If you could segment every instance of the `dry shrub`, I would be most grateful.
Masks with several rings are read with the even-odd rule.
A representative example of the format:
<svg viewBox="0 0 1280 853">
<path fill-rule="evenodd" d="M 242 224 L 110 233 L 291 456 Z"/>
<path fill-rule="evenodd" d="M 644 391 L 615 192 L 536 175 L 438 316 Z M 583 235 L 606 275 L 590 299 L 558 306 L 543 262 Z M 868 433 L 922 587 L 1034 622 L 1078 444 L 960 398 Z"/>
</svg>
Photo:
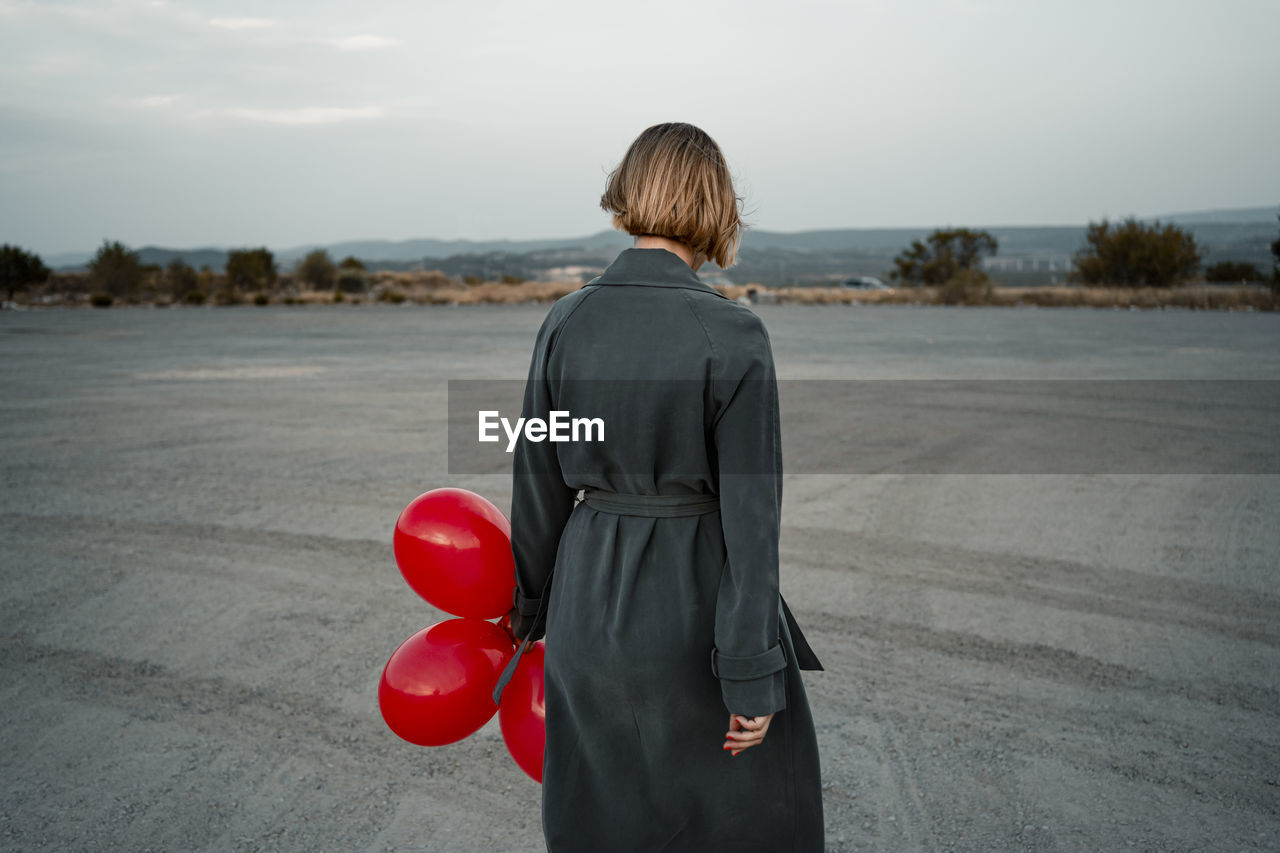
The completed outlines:
<svg viewBox="0 0 1280 853">
<path fill-rule="evenodd" d="M 417 272 L 416 284 L 417 283 L 435 287 L 443 287 L 452 286 L 458 283 L 457 280 L 439 270 Z"/>
<path fill-rule="evenodd" d="M 371 285 L 377 286 L 386 285 L 400 288 L 407 287 L 419 282 L 423 274 L 418 271 L 379 270 L 368 274 L 368 279 Z"/>
<path fill-rule="evenodd" d="M 293 295 L 296 304 L 303 305 L 331 304 L 333 300 L 333 291 L 320 291 L 305 289 Z"/>
<path fill-rule="evenodd" d="M 337 275 L 335 287 L 337 291 L 349 294 L 360 294 L 366 292 L 368 285 L 365 273 L 352 267 L 343 267 Z"/>
<path fill-rule="evenodd" d="M 961 268 L 949 279 L 937 288 L 937 297 L 943 304 L 954 305 L 958 304 L 971 305 L 990 304 L 994 290 L 989 278 L 983 271 L 966 268 Z"/>
<path fill-rule="evenodd" d="M 1263 286 L 1244 285 L 1231 287 L 1200 285 L 1190 285 L 1176 288 L 1130 288 L 1076 287 L 1064 286 L 996 289 L 991 305 L 1033 305 L 1050 307 L 1140 308 L 1147 309 L 1167 307 L 1207 310 L 1255 310 L 1272 311 L 1280 309 L 1280 299 Z"/>
<path fill-rule="evenodd" d="M 1167 307 L 1208 310 L 1280 310 L 1280 296 L 1262 285 L 1221 286 L 1190 285 L 1174 288 L 1112 288 L 1069 286 L 986 288 L 980 286 L 960 295 L 962 303 L 967 305 L 1120 308 L 1153 309 Z M 733 299 L 748 295 L 750 289 L 774 294 L 778 303 L 827 305 L 835 304 L 948 304 L 948 299 L 953 297 L 937 287 L 898 288 L 886 291 L 868 291 L 831 287 L 770 288 L 755 284 L 717 287 L 721 292 Z"/>
<path fill-rule="evenodd" d="M 899 288 L 891 290 L 863 290 L 835 287 L 771 288 L 752 285 L 755 290 L 774 293 L 779 303 L 806 304 L 899 304 L 937 301 L 935 288 L 929 287 L 907 288 Z"/>
<path fill-rule="evenodd" d="M 1261 284 L 1232 286 L 1195 284 L 1169 288 L 1094 287 L 1074 285 L 1034 287 L 995 287 L 986 295 L 973 295 L 967 303 L 1000 306 L 1033 305 L 1047 307 L 1140 308 L 1149 309 L 1167 307 L 1206 310 L 1280 310 L 1280 292 Z M 551 302 L 582 287 L 578 281 L 506 283 L 491 281 L 469 286 L 439 271 L 381 271 L 368 274 L 374 300 L 434 305 L 461 304 Z M 765 298 L 759 302 L 824 305 L 847 304 L 943 304 L 947 298 L 940 288 L 925 286 L 876 291 L 837 287 L 806 287 L 776 288 L 755 284 L 715 285 L 715 289 L 732 300 L 748 297 L 752 289 Z M 27 297 L 44 305 L 80 305 L 89 302 L 88 277 L 82 273 L 55 273 Z M 204 275 L 209 288 L 199 288 L 198 295 L 183 300 L 189 304 L 199 304 L 209 298 L 227 300 L 224 276 Z M 304 288 L 286 298 L 286 304 L 333 304 L 335 293 Z M 280 278 L 285 292 L 299 283 Z"/>
<path fill-rule="evenodd" d="M 713 285 L 714 289 L 731 299 L 736 300 L 743 296 L 747 296 L 750 289 L 760 290 L 760 286 L 736 285 Z"/>
<path fill-rule="evenodd" d="M 460 279 L 456 279 L 438 270 L 418 270 L 402 271 L 384 270 L 368 274 L 368 279 L 371 290 L 378 294 L 376 298 L 383 300 L 395 297 L 382 297 L 381 293 L 401 294 L 405 301 L 421 304 L 447 304 L 468 299 L 465 295 L 467 289 Z"/>
<path fill-rule="evenodd" d="M 88 293 L 90 289 L 89 277 L 87 273 L 75 272 L 67 272 L 63 273 L 55 272 L 48 277 L 42 292 L 76 294 Z"/>
<path fill-rule="evenodd" d="M 444 298 L 452 304 L 478 304 L 483 303 L 512 304 L 553 301 L 581 288 L 582 284 L 578 282 L 524 282 L 517 284 L 506 284 L 499 282 L 482 282 L 456 291 L 450 290 L 441 291 L 436 295 Z"/>
<path fill-rule="evenodd" d="M 1171 224 L 1161 227 L 1159 220 L 1149 225 L 1132 216 L 1120 223 L 1109 223 L 1105 218 L 1099 223 L 1090 222 L 1086 232 L 1086 247 L 1077 253 L 1071 280 L 1098 287 L 1133 287 L 1170 286 L 1194 277 L 1204 253 L 1191 233 Z"/>
</svg>

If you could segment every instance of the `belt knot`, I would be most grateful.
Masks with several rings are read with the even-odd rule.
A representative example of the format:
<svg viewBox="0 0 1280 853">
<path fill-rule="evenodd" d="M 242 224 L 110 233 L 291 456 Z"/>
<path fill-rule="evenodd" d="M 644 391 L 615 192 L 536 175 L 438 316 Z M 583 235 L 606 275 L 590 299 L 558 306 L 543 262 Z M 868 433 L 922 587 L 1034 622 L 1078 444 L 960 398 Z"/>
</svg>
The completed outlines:
<svg viewBox="0 0 1280 853">
<path fill-rule="evenodd" d="M 618 493 L 587 487 L 583 492 L 583 501 L 592 507 L 611 514 L 662 517 L 694 516 L 716 512 L 720 509 L 719 496 L 714 494 L 655 495 Z"/>
</svg>

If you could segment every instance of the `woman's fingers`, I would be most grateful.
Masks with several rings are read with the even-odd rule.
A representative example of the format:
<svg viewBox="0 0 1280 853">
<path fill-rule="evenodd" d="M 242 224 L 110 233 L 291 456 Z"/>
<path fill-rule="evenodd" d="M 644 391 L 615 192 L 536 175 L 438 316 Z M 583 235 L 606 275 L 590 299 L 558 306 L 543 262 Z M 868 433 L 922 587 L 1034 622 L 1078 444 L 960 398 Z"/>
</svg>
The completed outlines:
<svg viewBox="0 0 1280 853">
<path fill-rule="evenodd" d="M 726 742 L 723 748 L 736 756 L 741 751 L 761 743 L 767 731 L 772 715 L 760 717 L 747 717 L 735 714 L 730 717 L 730 729 L 726 734 Z"/>
<path fill-rule="evenodd" d="M 738 723 L 738 727 L 746 731 L 759 732 L 762 734 L 767 730 L 773 715 L 769 715 L 756 717 L 745 717 L 741 715 L 734 715 L 731 719 L 731 732 L 736 727 L 732 724 L 735 719 Z"/>
<path fill-rule="evenodd" d="M 726 742 L 723 748 L 735 755 L 744 750 L 762 743 L 763 737 L 759 737 L 751 740 L 731 740 Z"/>
<path fill-rule="evenodd" d="M 726 744 L 730 746 L 745 745 L 752 745 L 761 741 L 764 736 L 764 731 L 760 729 L 751 730 L 743 728 L 732 729 L 725 734 Z"/>
</svg>

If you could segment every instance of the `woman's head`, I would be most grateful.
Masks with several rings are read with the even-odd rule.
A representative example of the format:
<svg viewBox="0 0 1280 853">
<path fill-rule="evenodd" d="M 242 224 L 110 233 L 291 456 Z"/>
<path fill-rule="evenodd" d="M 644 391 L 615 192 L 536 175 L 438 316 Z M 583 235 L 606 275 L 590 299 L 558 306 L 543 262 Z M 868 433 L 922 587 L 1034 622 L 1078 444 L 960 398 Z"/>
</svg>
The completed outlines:
<svg viewBox="0 0 1280 853">
<path fill-rule="evenodd" d="M 673 122 L 650 126 L 632 143 L 617 168 L 610 172 L 600 206 L 612 214 L 613 226 L 634 236 L 653 235 L 678 240 L 723 268 L 731 267 L 745 226 L 741 218 L 741 199 L 736 196 L 726 161 L 718 145 L 707 133 L 689 123 Z"/>
</svg>

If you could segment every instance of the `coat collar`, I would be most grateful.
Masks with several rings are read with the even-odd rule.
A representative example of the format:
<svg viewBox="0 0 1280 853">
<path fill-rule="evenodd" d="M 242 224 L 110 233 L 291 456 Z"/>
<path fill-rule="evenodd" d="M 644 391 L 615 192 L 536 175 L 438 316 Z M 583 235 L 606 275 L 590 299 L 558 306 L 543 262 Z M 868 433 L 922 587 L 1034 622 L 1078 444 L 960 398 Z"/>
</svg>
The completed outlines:
<svg viewBox="0 0 1280 853">
<path fill-rule="evenodd" d="M 687 263 L 676 254 L 666 249 L 654 248 L 632 248 L 623 250 L 601 275 L 592 280 L 587 284 L 618 284 L 684 288 L 708 292 L 727 299 L 722 293 L 700 280 Z"/>
</svg>

